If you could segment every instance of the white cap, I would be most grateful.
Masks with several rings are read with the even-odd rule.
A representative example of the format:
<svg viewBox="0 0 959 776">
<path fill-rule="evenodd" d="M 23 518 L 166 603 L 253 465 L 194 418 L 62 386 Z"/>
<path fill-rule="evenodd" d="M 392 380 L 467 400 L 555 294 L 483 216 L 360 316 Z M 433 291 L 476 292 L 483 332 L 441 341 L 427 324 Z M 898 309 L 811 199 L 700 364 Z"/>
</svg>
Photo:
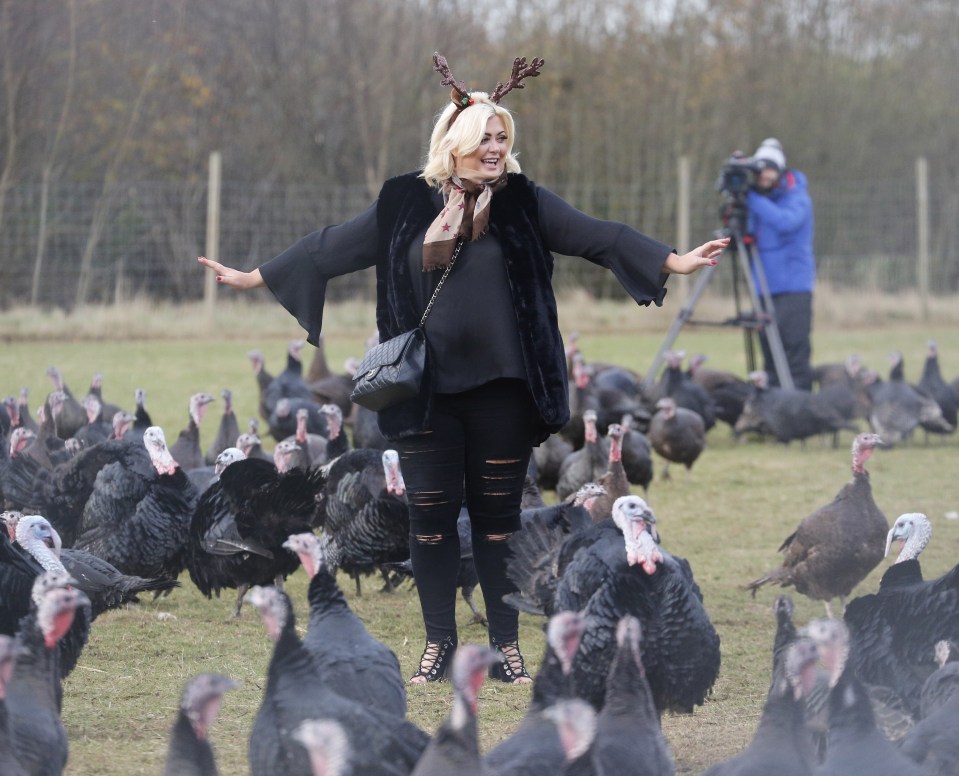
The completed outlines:
<svg viewBox="0 0 959 776">
<path fill-rule="evenodd" d="M 780 141 L 775 138 L 766 138 L 760 145 L 752 157 L 756 160 L 762 160 L 776 166 L 781 173 L 785 171 L 786 167 L 786 159 Z"/>
</svg>

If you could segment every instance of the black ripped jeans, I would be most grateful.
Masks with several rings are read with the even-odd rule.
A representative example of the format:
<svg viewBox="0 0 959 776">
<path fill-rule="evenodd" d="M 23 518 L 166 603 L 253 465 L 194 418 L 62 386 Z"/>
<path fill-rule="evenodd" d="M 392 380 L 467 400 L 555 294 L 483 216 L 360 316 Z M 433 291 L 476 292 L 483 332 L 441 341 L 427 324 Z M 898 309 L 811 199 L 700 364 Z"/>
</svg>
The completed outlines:
<svg viewBox="0 0 959 776">
<path fill-rule="evenodd" d="M 491 636 L 500 642 L 516 641 L 518 632 L 518 612 L 502 601 L 502 596 L 517 589 L 505 574 L 509 551 L 506 540 L 520 525 L 520 506 L 524 481 L 531 452 L 535 411 L 525 381 L 501 378 L 459 394 L 434 394 L 429 431 L 400 440 L 397 444 L 409 504 L 411 529 L 410 546 L 412 565 L 423 614 L 427 640 L 437 642 L 449 636 L 456 637 L 455 607 L 460 550 L 457 521 L 464 502 L 470 516 L 474 563 L 483 593 Z"/>
</svg>

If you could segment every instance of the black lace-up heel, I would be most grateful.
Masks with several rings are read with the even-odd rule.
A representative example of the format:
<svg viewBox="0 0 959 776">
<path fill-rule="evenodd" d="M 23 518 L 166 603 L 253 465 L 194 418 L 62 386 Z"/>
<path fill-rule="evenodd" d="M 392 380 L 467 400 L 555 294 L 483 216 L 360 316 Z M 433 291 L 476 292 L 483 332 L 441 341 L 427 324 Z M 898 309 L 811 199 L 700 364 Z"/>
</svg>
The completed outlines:
<svg viewBox="0 0 959 776">
<path fill-rule="evenodd" d="M 489 669 L 489 677 L 510 684 L 522 683 L 526 680 L 532 681 L 530 674 L 526 670 L 524 660 L 516 640 L 501 642 L 490 636 L 491 647 L 501 653 L 502 659 L 496 663 L 492 664 Z"/>
<path fill-rule="evenodd" d="M 413 675 L 409 681 L 410 684 L 419 684 L 427 682 L 442 681 L 446 676 L 451 662 L 456 649 L 457 643 L 453 636 L 448 636 L 440 642 L 427 641 L 421 659 L 417 673 Z M 417 681 L 422 677 L 425 681 Z"/>
</svg>

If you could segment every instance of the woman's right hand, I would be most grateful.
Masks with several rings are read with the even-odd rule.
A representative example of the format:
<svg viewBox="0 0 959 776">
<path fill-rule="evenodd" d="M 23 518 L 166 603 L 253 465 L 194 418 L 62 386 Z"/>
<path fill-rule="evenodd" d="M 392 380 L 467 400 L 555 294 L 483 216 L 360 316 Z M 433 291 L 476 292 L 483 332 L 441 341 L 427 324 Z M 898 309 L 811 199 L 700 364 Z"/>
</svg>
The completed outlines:
<svg viewBox="0 0 959 776">
<path fill-rule="evenodd" d="M 197 261 L 216 273 L 216 279 L 218 283 L 238 289 L 243 290 L 259 288 L 266 285 L 258 268 L 250 272 L 240 271 L 201 256 Z"/>
</svg>

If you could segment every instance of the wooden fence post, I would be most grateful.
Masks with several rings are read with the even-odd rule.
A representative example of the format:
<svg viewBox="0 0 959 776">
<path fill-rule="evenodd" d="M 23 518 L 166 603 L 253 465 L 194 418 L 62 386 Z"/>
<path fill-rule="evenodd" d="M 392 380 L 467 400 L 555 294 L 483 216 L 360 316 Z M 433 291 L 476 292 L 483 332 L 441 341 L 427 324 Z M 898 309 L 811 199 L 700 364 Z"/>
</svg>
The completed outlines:
<svg viewBox="0 0 959 776">
<path fill-rule="evenodd" d="M 214 261 L 219 261 L 220 207 L 221 177 L 221 151 L 212 151 L 209 158 L 208 179 L 208 191 L 205 256 Z M 207 270 L 205 279 L 204 292 L 204 311 L 209 320 L 213 318 L 217 293 L 215 274 Z"/>
<path fill-rule="evenodd" d="M 930 242 L 928 160 L 924 157 L 919 157 L 916 161 L 916 190 L 917 198 L 916 202 L 917 230 L 917 286 L 920 298 L 921 312 L 924 321 L 928 321 L 930 315 L 929 304 L 930 280 L 930 261 L 929 248 Z"/>
<path fill-rule="evenodd" d="M 690 250 L 691 172 L 691 163 L 688 155 L 680 155 L 677 162 L 677 217 L 676 248 L 680 254 L 684 254 Z M 682 275 L 678 277 L 680 302 L 685 304 L 689 296 L 689 276 Z"/>
</svg>

